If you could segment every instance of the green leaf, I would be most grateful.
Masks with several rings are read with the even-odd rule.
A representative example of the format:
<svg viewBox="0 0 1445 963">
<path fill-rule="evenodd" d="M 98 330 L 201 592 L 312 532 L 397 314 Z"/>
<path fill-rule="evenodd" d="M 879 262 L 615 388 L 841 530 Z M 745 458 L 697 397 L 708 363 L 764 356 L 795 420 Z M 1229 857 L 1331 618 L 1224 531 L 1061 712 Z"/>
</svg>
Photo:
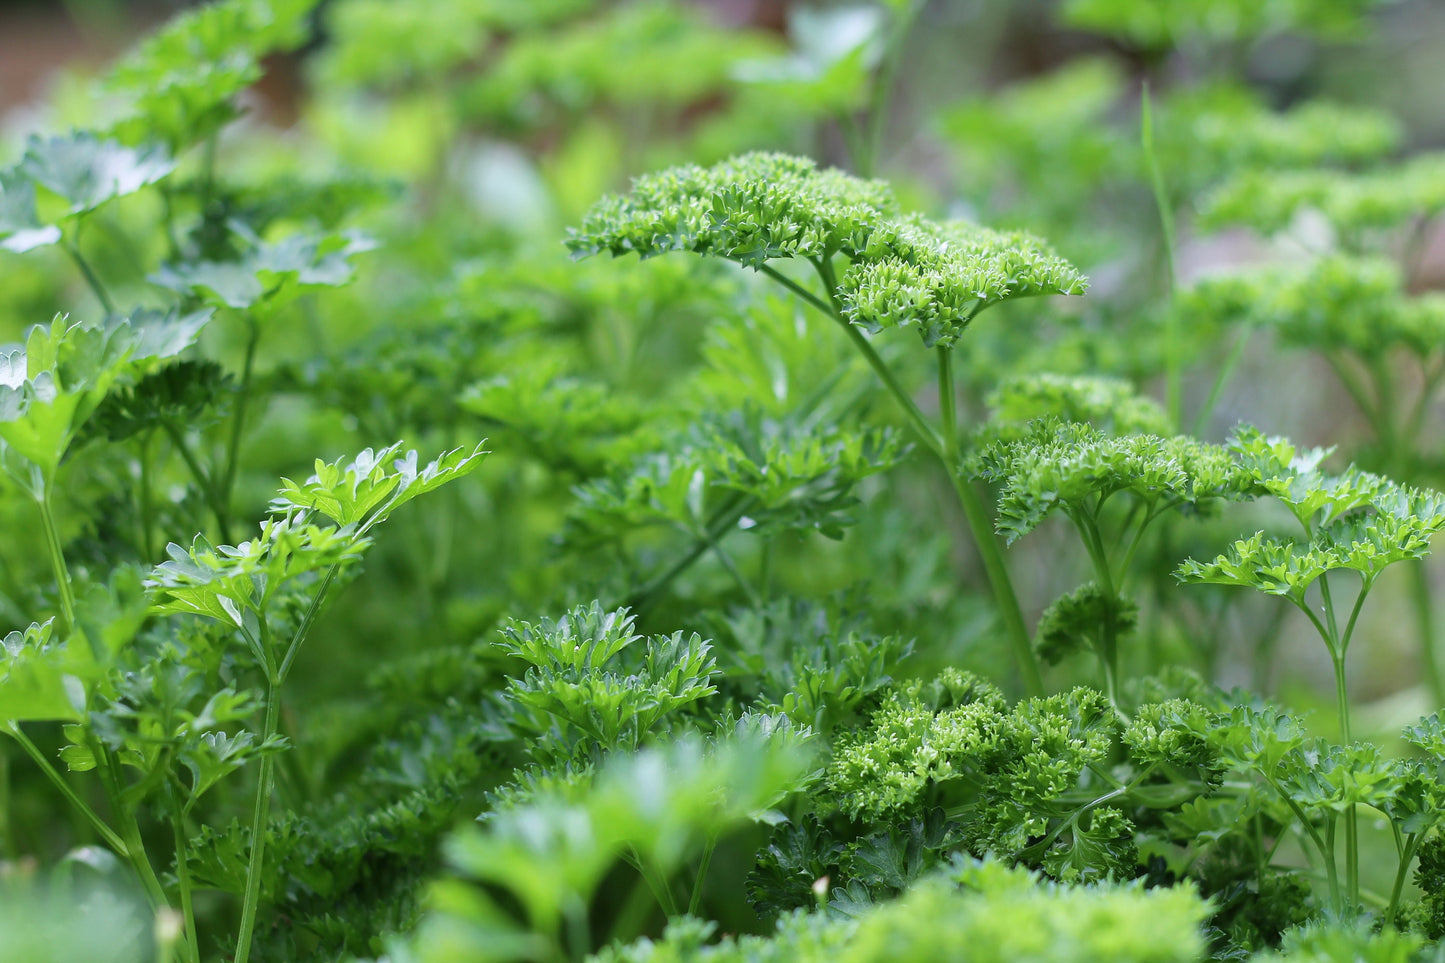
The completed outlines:
<svg viewBox="0 0 1445 963">
<path fill-rule="evenodd" d="M 309 19 L 317 0 L 224 0 L 181 13 L 118 64 L 103 84 L 106 89 L 129 98 L 129 108 L 112 130 L 124 143 L 158 139 L 176 153 L 206 139 L 242 113 L 234 98 L 261 76 L 260 58 L 269 53 L 296 48 L 309 34 Z"/>
<path fill-rule="evenodd" d="M 264 241 L 252 235 L 242 235 L 250 249 L 236 261 L 190 261 L 164 266 L 149 278 L 152 282 L 182 294 L 192 293 L 217 306 L 241 310 L 253 309 L 264 303 L 275 306 L 308 289 L 320 287 L 339 287 L 350 283 L 355 275 L 351 260 L 355 255 L 374 249 L 376 243 L 357 232 L 316 236 L 294 235 L 275 242 Z"/>
<path fill-rule="evenodd" d="M 469 474 L 478 467 L 487 450 L 480 444 L 470 451 L 460 448 L 445 453 L 419 470 L 417 451 L 410 450 L 395 458 L 403 444 L 399 442 L 378 451 L 368 448 L 352 459 L 343 458 L 331 463 L 316 460 L 314 474 L 302 484 L 283 477 L 281 489 L 271 506 L 273 513 L 298 509 L 317 511 L 341 526 L 353 526 L 362 535 L 406 502 Z"/>
<path fill-rule="evenodd" d="M 83 645 L 76 647 L 52 638 L 53 620 L 33 624 L 23 631 L 13 631 L 4 637 L 0 665 L 0 719 L 9 723 L 50 720 L 81 721 L 85 712 L 85 694 L 80 679 L 74 675 L 89 663 Z"/>
<path fill-rule="evenodd" d="M 184 315 L 140 309 L 127 318 L 113 316 L 100 325 L 73 324 L 60 315 L 49 326 L 32 327 L 23 350 L 0 355 L 0 442 L 36 467 L 48 486 L 67 450 L 113 386 L 144 375 L 191 345 L 210 318 L 209 310 Z M 17 478 L 22 487 L 32 488 L 28 479 Z"/>
<path fill-rule="evenodd" d="M 17 253 L 21 253 L 58 242 L 61 237 L 61 230 L 53 225 L 42 224 L 38 218 L 34 183 L 17 171 L 0 172 L 0 248 Z"/>
<path fill-rule="evenodd" d="M 144 187 L 162 180 L 174 170 L 175 163 L 164 150 L 156 147 L 132 148 L 84 131 L 78 131 L 46 140 L 32 135 L 16 171 L 66 201 L 68 205 L 66 216 L 85 214 L 112 199 L 134 193 Z"/>
</svg>

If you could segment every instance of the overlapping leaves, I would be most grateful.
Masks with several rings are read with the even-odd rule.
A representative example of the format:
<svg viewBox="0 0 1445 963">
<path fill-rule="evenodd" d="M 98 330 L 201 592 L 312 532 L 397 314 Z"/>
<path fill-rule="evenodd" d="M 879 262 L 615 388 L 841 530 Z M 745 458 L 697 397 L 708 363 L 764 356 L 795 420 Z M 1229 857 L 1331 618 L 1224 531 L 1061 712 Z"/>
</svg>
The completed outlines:
<svg viewBox="0 0 1445 963">
<path fill-rule="evenodd" d="M 1039 240 L 1023 233 L 1003 234 L 960 222 L 936 223 L 917 216 L 901 216 L 889 189 L 879 182 L 856 179 L 835 170 L 819 170 L 811 161 L 775 154 L 747 154 L 709 168 L 679 167 L 637 179 L 630 194 L 600 201 L 568 239 L 575 256 L 636 253 L 644 257 L 680 250 L 730 259 L 759 269 L 772 260 L 802 258 L 822 264 L 841 254 L 851 262 L 833 292 L 844 318 L 869 330 L 898 326 L 916 326 L 927 345 L 951 344 L 980 310 L 1009 298 L 1045 294 L 1080 294 L 1087 287 L 1083 276 Z"/>
</svg>

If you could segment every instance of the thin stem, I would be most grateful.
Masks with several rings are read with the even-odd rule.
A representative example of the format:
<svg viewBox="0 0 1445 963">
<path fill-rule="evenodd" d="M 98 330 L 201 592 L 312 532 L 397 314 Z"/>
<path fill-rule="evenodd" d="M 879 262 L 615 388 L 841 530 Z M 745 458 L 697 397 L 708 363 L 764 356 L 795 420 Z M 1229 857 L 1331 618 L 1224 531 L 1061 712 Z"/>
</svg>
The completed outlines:
<svg viewBox="0 0 1445 963">
<path fill-rule="evenodd" d="M 1342 359 L 1330 351 L 1321 353 L 1340 382 L 1371 426 L 1378 438 L 1384 433 L 1381 421 L 1382 415 L 1371 400 L 1360 381 L 1345 365 Z"/>
<path fill-rule="evenodd" d="M 0 740 L 0 860 L 12 860 L 18 855 L 15 843 L 14 827 L 11 817 L 13 810 L 11 787 L 10 754 L 4 743 Z"/>
<path fill-rule="evenodd" d="M 138 512 L 140 519 L 140 551 L 143 560 L 148 563 L 154 558 L 153 551 L 155 525 L 151 473 L 151 445 L 153 438 L 153 432 L 147 432 L 142 437 L 139 444 L 139 477 Z"/>
<path fill-rule="evenodd" d="M 1030 696 L 1043 696 L 1044 688 L 1041 671 L 989 513 L 974 487 L 962 474 L 956 419 L 956 394 L 953 381 L 951 347 L 938 347 L 938 362 L 940 402 L 944 426 L 940 456 L 968 523 L 991 586 L 1026 690 Z"/>
<path fill-rule="evenodd" d="M 564 916 L 567 938 L 568 958 L 576 963 L 582 963 L 590 953 L 590 939 L 586 908 L 579 900 L 567 906 L 564 912 Z"/>
<path fill-rule="evenodd" d="M 908 393 L 902 386 L 862 332 L 844 318 L 833 303 L 825 302 L 813 293 L 765 263 L 759 270 L 844 327 L 856 347 L 904 410 L 912 427 L 929 450 L 941 455 L 941 442 Z M 815 262 L 815 266 L 827 285 L 831 267 L 827 262 Z"/>
<path fill-rule="evenodd" d="M 1105 679 L 1106 694 L 1115 709 L 1119 708 L 1117 685 L 1118 668 L 1117 663 L 1117 622 L 1113 612 L 1114 602 L 1117 598 L 1113 577 L 1096 521 L 1092 515 L 1082 511 L 1068 513 L 1079 533 L 1089 555 L 1096 579 L 1110 606 L 1109 611 L 1101 627 L 1097 653 Z"/>
<path fill-rule="evenodd" d="M 239 466 L 238 459 L 246 413 L 251 394 L 255 358 L 260 337 L 260 326 L 254 318 L 247 316 L 248 336 L 238 397 L 232 423 L 226 459 L 226 469 L 222 476 L 223 482 L 219 495 L 228 505 L 232 497 Z"/>
<path fill-rule="evenodd" d="M 872 89 L 864 156 L 855 156 L 855 166 L 859 175 L 865 177 L 873 176 L 882 144 L 889 104 L 901 61 L 905 41 L 919 8 L 918 2 L 910 2 L 907 9 L 896 14 L 883 62 Z"/>
<path fill-rule="evenodd" d="M 618 943 L 631 939 L 640 933 L 653 902 L 650 884 L 639 869 L 637 878 L 634 882 L 620 911 L 615 915 L 609 931 L 608 943 Z"/>
<path fill-rule="evenodd" d="M 698 536 L 706 539 L 709 547 L 716 557 L 738 586 L 753 608 L 760 608 L 763 603 L 758 593 L 741 572 L 732 558 L 716 539 L 710 536 L 705 528 Z"/>
<path fill-rule="evenodd" d="M 1352 608 L 1343 633 L 1339 639 L 1339 648 L 1343 659 L 1347 652 L 1364 602 L 1373 585 L 1373 579 L 1362 574 L 1362 584 Z"/>
<path fill-rule="evenodd" d="M 709 549 L 710 541 L 696 540 L 687 553 L 627 599 L 626 605 L 638 612 L 646 611 L 654 602 L 659 592 L 678 577 Z M 707 531 L 716 539 L 738 522 L 754 502 L 743 495 L 738 497 L 721 507 L 707 527 Z"/>
<path fill-rule="evenodd" d="M 1117 582 L 1122 585 L 1127 578 L 1133 559 L 1142 543 L 1144 534 L 1150 525 L 1158 516 L 1152 504 L 1148 506 L 1144 517 L 1140 522 L 1120 564 L 1117 577 Z"/>
<path fill-rule="evenodd" d="M 1399 907 L 1406 878 L 1417 848 L 1423 837 L 1423 833 L 1415 833 L 1410 835 L 1399 855 L 1398 865 L 1384 918 L 1384 926 L 1392 926 Z M 1397 845 L 1399 832 L 1392 824 L 1397 836 Z"/>
<path fill-rule="evenodd" d="M 1025 688 L 1031 696 L 1043 695 L 1044 690 L 1041 673 L 989 512 L 972 486 L 960 476 L 956 427 L 951 440 L 936 433 L 911 398 L 860 330 L 844 317 L 836 300 L 836 279 L 831 261 L 819 260 L 813 263 L 832 303 L 825 303 L 810 291 L 765 264 L 761 270 L 839 323 L 907 416 L 909 423 L 926 446 L 942 461 L 968 523 L 1018 663 Z M 940 395 L 948 401 L 941 408 L 950 408 L 955 402 L 949 354 L 940 353 Z"/>
<path fill-rule="evenodd" d="M 223 541 L 230 542 L 229 523 L 229 511 L 211 479 L 188 446 L 179 427 L 169 420 L 162 421 L 163 429 L 180 455 L 201 491 L 204 499 L 216 520 Z"/>
<path fill-rule="evenodd" d="M 1325 867 L 1332 902 L 1338 910 L 1343 910 L 1343 901 L 1339 885 L 1338 873 L 1334 857 L 1334 821 L 1329 821 L 1327 838 L 1322 838 L 1308 818 L 1298 802 L 1292 798 L 1272 779 L 1265 775 L 1264 780 L 1278 796 L 1292 811 L 1309 838 L 1314 844 Z"/>
<path fill-rule="evenodd" d="M 1412 566 L 1411 595 L 1418 629 L 1422 668 L 1425 675 L 1425 680 L 1435 709 L 1445 708 L 1445 681 L 1442 677 L 1436 646 L 1436 636 L 1433 612 L 1433 598 L 1426 561 L 1422 559 Z"/>
<path fill-rule="evenodd" d="M 106 844 L 118 855 L 125 859 L 130 857 L 128 846 L 120 837 L 75 791 L 23 731 L 14 720 L 5 723 L 5 731 L 14 738 L 47 778 L 89 823 Z"/>
<path fill-rule="evenodd" d="M 1439 361 L 1427 367 L 1422 361 L 1422 383 L 1420 392 L 1411 408 L 1405 424 L 1401 447 L 1404 454 L 1413 453 L 1431 401 L 1439 386 L 1440 379 L 1445 372 L 1445 367 Z"/>
<path fill-rule="evenodd" d="M 313 597 L 303 618 L 289 644 L 276 675 L 277 685 L 282 684 L 288 676 L 293 662 L 318 613 L 323 602 L 341 567 L 341 563 L 334 563 L 327 571 L 317 592 Z"/>
<path fill-rule="evenodd" d="M 1347 743 L 1351 741 L 1345 681 L 1345 647 L 1341 642 L 1327 574 L 1319 576 L 1319 585 L 1326 615 L 1325 626 L 1327 632 L 1325 639 L 1334 667 L 1336 679 L 1337 706 L 1342 740 Z M 1359 598 L 1357 599 L 1356 613 L 1358 609 Z"/>
<path fill-rule="evenodd" d="M 1224 363 L 1220 368 L 1212 385 L 1209 393 L 1195 420 L 1192 434 L 1199 437 L 1212 414 L 1224 387 L 1226 386 L 1244 355 L 1245 349 L 1252 338 L 1254 332 L 1252 326 L 1247 326 L 1236 339 Z"/>
<path fill-rule="evenodd" d="M 61 610 L 63 634 L 68 636 L 76 624 L 76 610 L 72 586 L 57 527 L 51 502 L 49 483 L 47 479 L 43 495 L 38 502 L 47 549 L 56 581 Z"/>
<path fill-rule="evenodd" d="M 1151 188 L 1159 217 L 1168 273 L 1168 288 L 1171 293 L 1177 283 L 1178 274 L 1175 256 L 1175 231 L 1173 214 L 1158 157 L 1155 149 L 1150 90 L 1146 81 L 1142 91 L 1141 108 L 1141 143 Z M 1166 316 L 1166 383 L 1167 409 L 1172 424 L 1178 428 L 1182 423 L 1182 369 L 1177 312 L 1170 310 Z"/>
<path fill-rule="evenodd" d="M 126 843 L 128 859 L 140 878 L 154 909 L 160 909 L 169 905 L 158 877 L 148 858 L 134 813 L 117 805 L 117 815 L 121 817 L 121 834 Z M 111 763 L 111 757 L 107 756 L 107 763 Z"/>
<path fill-rule="evenodd" d="M 184 812 L 177 796 L 175 786 L 170 786 L 169 793 L 172 813 L 171 818 L 174 834 L 177 881 L 182 911 L 187 956 L 191 963 L 199 963 L 199 943 L 194 914 L 191 881 L 188 864 L 188 845 Z"/>
<path fill-rule="evenodd" d="M 715 836 L 709 836 L 707 841 L 697 869 L 688 908 L 688 915 L 697 916 L 701 906 L 704 884 L 712 856 L 716 846 L 717 840 Z"/>
<path fill-rule="evenodd" d="M 115 315 L 116 311 L 114 303 L 106 289 L 80 251 L 77 238 L 65 242 L 62 246 L 79 270 L 107 315 Z"/>
<path fill-rule="evenodd" d="M 1378 401 L 1379 422 L 1376 426 L 1377 440 L 1383 449 L 1386 459 L 1393 464 L 1397 454 L 1398 443 L 1396 424 L 1396 395 L 1394 390 L 1395 372 L 1391 370 L 1386 358 L 1382 355 L 1376 355 L 1370 359 L 1369 366 Z M 1404 451 L 1398 454 L 1407 455 Z"/>
<path fill-rule="evenodd" d="M 643 860 L 634 847 L 623 854 L 623 859 L 636 869 L 646 882 L 658 904 L 669 918 L 678 915 L 678 908 L 666 878 L 660 875 Z"/>
<path fill-rule="evenodd" d="M 251 850 L 240 926 L 234 963 L 248 963 L 260 896 L 266 835 L 275 768 L 275 753 L 267 753 L 262 756 L 252 824 Z M 275 737 L 279 724 L 279 710 L 280 706 L 278 685 L 268 668 L 266 707 L 261 744 L 266 745 Z M 263 619 L 262 623 L 263 645 L 267 634 Z"/>
</svg>

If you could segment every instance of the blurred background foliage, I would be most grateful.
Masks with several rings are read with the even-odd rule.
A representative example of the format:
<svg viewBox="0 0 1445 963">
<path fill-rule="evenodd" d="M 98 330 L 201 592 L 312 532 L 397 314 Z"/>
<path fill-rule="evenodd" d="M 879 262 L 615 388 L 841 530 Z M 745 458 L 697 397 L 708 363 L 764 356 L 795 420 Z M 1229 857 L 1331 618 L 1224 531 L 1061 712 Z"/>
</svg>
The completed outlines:
<svg viewBox="0 0 1445 963">
<path fill-rule="evenodd" d="M 964 522 L 930 466 L 894 447 L 868 456 L 896 470 L 806 479 L 804 525 L 780 511 L 727 529 L 729 553 L 706 551 L 668 503 L 635 495 L 658 450 L 702 454 L 736 450 L 767 461 L 802 423 L 874 432 L 896 419 L 866 388 L 866 372 L 836 333 L 741 272 L 673 257 L 628 266 L 567 259 L 562 236 L 598 197 L 661 165 L 714 162 L 747 149 L 787 151 L 891 182 L 907 207 L 1046 236 L 1093 281 L 1086 299 L 1000 307 L 961 344 L 962 391 L 979 422 L 1007 375 L 1038 371 L 1129 378 L 1204 439 L 1218 441 L 1241 419 L 1419 484 L 1445 482 L 1435 388 L 1441 359 L 1430 293 L 1445 283 L 1444 101 L 1445 7 L 1428 0 L 950 0 L 820 3 L 755 0 L 326 0 L 303 14 L 303 30 L 241 67 L 243 117 L 208 132 L 183 115 L 174 129 L 182 182 L 210 179 L 182 237 L 155 230 L 168 196 L 151 191 L 112 201 L 89 220 L 87 259 L 125 303 L 167 305 L 170 294 L 150 281 L 173 255 L 234 257 L 235 221 L 262 237 L 362 229 L 378 243 L 355 256 L 353 285 L 300 293 L 268 318 L 254 365 L 259 390 L 238 463 L 233 516 L 259 519 L 279 477 L 304 475 L 313 460 L 396 440 L 430 451 L 488 441 L 493 454 L 470 484 L 453 486 L 396 523 L 303 652 L 287 700 L 287 731 L 302 750 L 283 790 L 325 811 L 316 789 L 350 777 L 385 797 L 384 768 L 432 765 L 428 752 L 484 757 L 483 741 L 452 716 L 483 701 L 502 668 L 488 646 L 502 617 L 533 618 L 593 599 L 634 606 L 646 631 L 700 630 L 731 652 L 740 695 L 766 633 L 727 614 L 749 600 L 731 569 L 759 572 L 773 596 L 811 599 L 835 614 L 866 608 L 887 635 L 917 640 L 908 675 L 961 665 L 1004 680 L 1013 672 L 984 600 L 958 587 L 978 583 L 977 561 L 959 549 Z M 88 128 L 156 138 L 167 131 L 126 127 L 138 97 L 112 59 L 180 8 L 178 3 L 0 1 L 0 161 L 18 160 L 31 132 Z M 1176 587 L 1169 572 L 1197 544 L 1218 544 L 1219 531 L 1174 529 L 1145 549 L 1151 589 L 1190 617 L 1150 624 L 1138 671 L 1184 662 L 1219 681 L 1283 691 L 1305 708 L 1331 699 L 1328 664 L 1265 604 Z M 61 496 L 68 558 L 95 579 L 134 556 L 122 527 L 139 462 L 84 448 L 74 455 Z M 1394 614 L 1416 590 L 1402 577 L 1383 588 L 1369 656 L 1355 671 L 1368 731 L 1384 731 L 1438 703 L 1413 635 Z M 95 317 L 101 307 L 58 248 L 22 253 L 0 246 L 0 343 L 64 310 Z M 24 628 L 52 592 L 28 502 L 0 498 L 0 628 Z M 0 853 L 58 856 L 76 828 L 45 815 L 39 776 L 14 766 Z M 1082 558 L 1059 564 L 1064 532 L 1045 525 L 1010 554 L 1031 621 L 1086 571 Z M 1362 280 L 1348 267 L 1274 290 L 1269 312 L 1216 278 L 1243 267 L 1302 272 L 1318 251 L 1374 255 L 1388 264 Z M 160 524 L 169 539 L 213 527 L 182 466 L 169 464 Z M 1408 299 L 1390 336 L 1310 314 L 1329 299 Z M 224 312 L 202 344 L 232 377 L 245 367 L 251 328 Z M 478 761 L 452 813 L 475 813 L 494 782 Z M 1159 375 L 1172 352 L 1184 365 L 1177 399 Z M 714 919 L 746 929 L 746 908 L 714 907 Z M 20 842 L 16 826 L 50 825 L 49 837 Z M 1433 564 L 1423 591 L 1437 592 L 1445 575 Z M 195 424 L 204 447 L 223 444 L 214 430 Z M 1147 99 L 1152 155 L 1140 127 Z M 906 372 L 920 358 L 889 355 Z"/>
</svg>

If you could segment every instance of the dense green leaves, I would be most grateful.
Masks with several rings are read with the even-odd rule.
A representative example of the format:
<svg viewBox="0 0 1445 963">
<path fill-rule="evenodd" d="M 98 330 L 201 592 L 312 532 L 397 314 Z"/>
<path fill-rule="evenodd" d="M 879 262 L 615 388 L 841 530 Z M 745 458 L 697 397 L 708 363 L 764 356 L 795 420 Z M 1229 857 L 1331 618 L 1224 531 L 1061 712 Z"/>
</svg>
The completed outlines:
<svg viewBox="0 0 1445 963">
<path fill-rule="evenodd" d="M 781 155 L 749 154 L 709 168 L 682 167 L 638 179 L 629 195 L 601 201 L 567 241 L 575 256 L 634 253 L 646 257 L 678 250 L 725 258 L 759 269 L 772 260 L 802 258 L 822 264 L 841 254 L 851 261 L 831 295 L 837 298 L 842 317 L 871 331 L 893 326 L 917 326 L 926 345 L 951 344 L 979 311 L 1007 298 L 1046 294 L 1081 294 L 1087 285 L 1081 274 L 1037 239 L 1022 233 L 1002 234 L 959 222 L 937 223 L 915 216 L 903 216 L 885 184 L 853 178 L 836 170 L 820 170 L 810 161 Z"/>
</svg>

